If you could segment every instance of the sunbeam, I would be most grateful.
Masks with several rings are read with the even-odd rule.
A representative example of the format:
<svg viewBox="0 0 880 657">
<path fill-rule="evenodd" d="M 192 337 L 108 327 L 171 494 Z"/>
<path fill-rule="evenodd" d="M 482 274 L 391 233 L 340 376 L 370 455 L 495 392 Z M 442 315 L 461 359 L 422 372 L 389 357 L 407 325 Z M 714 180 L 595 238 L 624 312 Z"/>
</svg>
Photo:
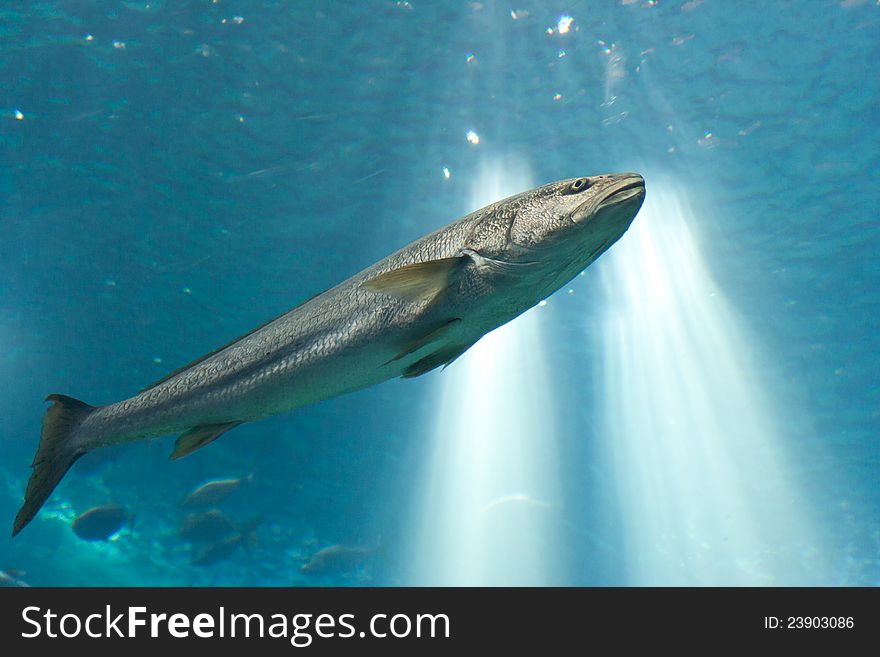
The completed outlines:
<svg viewBox="0 0 880 657">
<path fill-rule="evenodd" d="M 809 506 L 788 471 L 779 426 L 781 409 L 774 407 L 763 385 L 757 353 L 706 266 L 697 240 L 691 231 L 693 213 L 673 184 L 652 179 L 645 206 L 601 273 L 609 310 L 601 347 L 604 354 L 604 439 L 617 481 L 629 585 L 779 585 L 828 583 L 822 554 L 806 511 Z"/>
<path fill-rule="evenodd" d="M 529 311 L 520 318 L 488 334 L 437 379 L 438 390 L 432 400 L 433 409 L 432 444 L 426 452 L 425 487 L 415 513 L 416 538 L 409 583 L 421 585 L 537 585 L 559 583 L 563 575 L 554 564 L 553 551 L 558 545 L 554 528 L 559 512 L 558 469 L 552 393 L 543 353 L 541 323 L 549 310 L 548 306 Z M 475 208 L 534 185 L 525 168 L 498 163 L 485 167 L 474 181 L 472 204 Z"/>
</svg>

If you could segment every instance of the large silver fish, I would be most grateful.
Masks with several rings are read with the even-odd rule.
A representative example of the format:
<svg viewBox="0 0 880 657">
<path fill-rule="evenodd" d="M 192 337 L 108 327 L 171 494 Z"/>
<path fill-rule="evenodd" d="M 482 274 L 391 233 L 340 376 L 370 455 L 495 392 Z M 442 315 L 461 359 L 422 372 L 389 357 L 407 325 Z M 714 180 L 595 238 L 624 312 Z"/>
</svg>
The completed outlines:
<svg viewBox="0 0 880 657">
<path fill-rule="evenodd" d="M 644 180 L 639 174 L 626 173 L 562 180 L 507 198 L 474 212 L 418 240 L 274 320 L 164 378 L 129 399 L 105 406 L 92 406 L 60 394 L 48 395 L 53 403 L 44 416 L 41 438 L 22 507 L 14 521 L 13 537 L 31 520 L 75 460 L 92 449 L 180 432 L 171 459 L 188 455 L 238 425 L 363 388 L 396 377 L 415 377 L 452 362 L 488 332 L 520 315 L 573 278 L 622 236 L 640 208 L 645 194 Z"/>
</svg>

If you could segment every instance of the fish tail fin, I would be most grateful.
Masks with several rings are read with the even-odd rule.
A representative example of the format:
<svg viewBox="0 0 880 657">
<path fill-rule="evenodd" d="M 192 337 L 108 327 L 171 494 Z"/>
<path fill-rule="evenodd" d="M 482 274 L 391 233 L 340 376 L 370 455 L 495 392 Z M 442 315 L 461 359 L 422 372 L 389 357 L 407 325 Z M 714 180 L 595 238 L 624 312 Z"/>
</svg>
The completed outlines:
<svg viewBox="0 0 880 657">
<path fill-rule="evenodd" d="M 74 445 L 71 436 L 74 429 L 95 408 L 76 399 L 58 394 L 51 394 L 45 400 L 53 402 L 44 415 L 40 442 L 32 464 L 32 472 L 27 485 L 23 504 L 15 519 L 12 534 L 13 538 L 31 521 L 74 462 L 87 451 L 82 445 Z"/>
</svg>

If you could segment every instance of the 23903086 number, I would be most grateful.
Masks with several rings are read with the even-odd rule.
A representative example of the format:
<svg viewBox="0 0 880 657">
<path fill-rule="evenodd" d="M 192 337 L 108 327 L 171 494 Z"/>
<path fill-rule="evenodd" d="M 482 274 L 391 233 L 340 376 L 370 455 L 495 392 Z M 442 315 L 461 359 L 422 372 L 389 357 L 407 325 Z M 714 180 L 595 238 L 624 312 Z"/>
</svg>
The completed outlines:
<svg viewBox="0 0 880 657">
<path fill-rule="evenodd" d="M 789 616 L 787 619 L 786 627 L 790 629 L 809 629 L 813 628 L 820 629 L 833 629 L 844 628 L 848 629 L 854 627 L 854 622 L 853 617 L 815 617 Z"/>
</svg>

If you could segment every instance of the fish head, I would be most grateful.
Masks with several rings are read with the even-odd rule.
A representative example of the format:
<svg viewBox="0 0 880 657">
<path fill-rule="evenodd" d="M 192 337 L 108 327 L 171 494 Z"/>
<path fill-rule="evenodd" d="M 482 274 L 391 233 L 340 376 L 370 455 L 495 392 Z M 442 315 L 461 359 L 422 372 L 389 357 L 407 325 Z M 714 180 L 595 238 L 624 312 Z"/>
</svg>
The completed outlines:
<svg viewBox="0 0 880 657">
<path fill-rule="evenodd" d="M 548 184 L 532 191 L 516 207 L 509 233 L 509 250 L 521 260 L 552 260 L 557 262 L 573 260 L 583 269 L 622 236 L 631 224 L 645 197 L 645 182 L 641 175 L 634 173 L 619 173 L 569 179 Z"/>
</svg>

